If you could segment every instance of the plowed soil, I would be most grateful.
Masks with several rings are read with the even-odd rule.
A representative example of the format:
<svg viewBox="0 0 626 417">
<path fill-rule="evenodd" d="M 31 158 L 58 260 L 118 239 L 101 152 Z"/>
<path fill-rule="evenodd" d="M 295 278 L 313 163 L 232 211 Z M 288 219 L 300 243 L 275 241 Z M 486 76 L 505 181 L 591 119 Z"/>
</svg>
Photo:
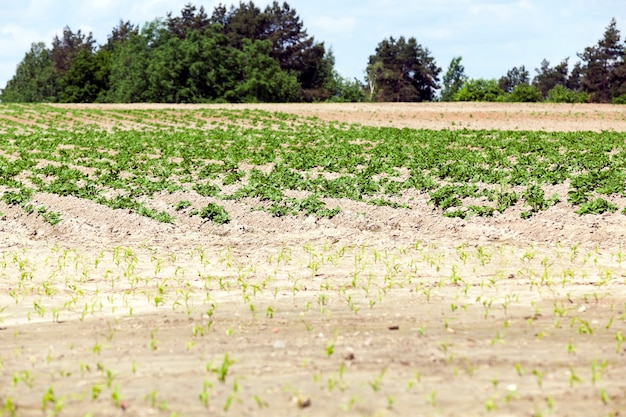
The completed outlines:
<svg viewBox="0 0 626 417">
<path fill-rule="evenodd" d="M 37 416 L 256 415 L 275 416 L 452 416 L 467 415 L 522 416 L 621 416 L 626 409 L 625 346 L 626 334 L 626 216 L 619 213 L 580 216 L 564 201 L 524 221 L 519 206 L 490 218 L 474 217 L 466 220 L 446 218 L 427 204 L 427 194 L 412 194 L 414 209 L 379 207 L 346 200 L 325 200 L 330 207 L 340 206 L 342 212 L 330 220 L 296 215 L 278 218 L 253 209 L 257 201 L 222 201 L 233 221 L 221 226 L 179 213 L 175 224 L 163 224 L 121 209 L 115 210 L 82 199 L 39 193 L 32 199 L 63 215 L 57 226 L 0 202 L 0 406 L 0 415 Z M 257 108 L 364 125 L 435 129 L 481 129 L 571 131 L 626 131 L 626 108 L 604 105 L 437 104 L 349 104 L 222 106 L 228 108 Z M 156 208 L 199 197 L 195 194 L 179 192 L 154 196 L 150 204 Z M 131 105 L 146 110 L 171 106 Z M 554 189 L 564 196 L 568 189 Z"/>
</svg>

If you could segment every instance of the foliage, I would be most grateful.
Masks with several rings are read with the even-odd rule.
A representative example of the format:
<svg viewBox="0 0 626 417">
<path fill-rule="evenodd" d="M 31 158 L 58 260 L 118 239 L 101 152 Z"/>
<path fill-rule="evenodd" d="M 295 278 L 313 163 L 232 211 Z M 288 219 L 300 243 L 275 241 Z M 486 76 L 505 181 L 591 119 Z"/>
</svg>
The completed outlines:
<svg viewBox="0 0 626 417">
<path fill-rule="evenodd" d="M 227 7 L 219 3 L 210 14 L 203 8 L 187 2 L 178 15 L 172 12 L 139 26 L 122 19 L 112 30 L 104 44 L 98 46 L 91 33 L 76 32 L 66 26 L 60 35 L 55 35 L 50 49 L 43 42 L 33 43 L 0 95 L 2 102 L 160 102 L 183 103 L 221 102 L 360 101 L 431 101 L 436 99 L 441 71 L 428 49 L 417 43 L 415 38 L 385 38 L 378 45 L 365 70 L 365 82 L 343 78 L 335 70 L 335 59 L 332 51 L 309 35 L 295 9 L 285 2 L 274 1 L 262 10 L 251 1 Z M 621 102 L 626 94 L 626 53 L 616 21 L 612 19 L 598 43 L 585 48 L 570 71 L 569 57 L 554 66 L 544 58 L 531 82 L 526 66 L 514 67 L 497 80 L 497 90 L 489 79 L 467 80 L 460 56 L 453 57 L 443 78 L 442 101 L 539 101 L 536 91 L 526 86 L 533 85 L 545 100 L 559 86 L 584 95 L 550 97 L 549 101 L 568 102 Z"/>
<path fill-rule="evenodd" d="M 622 84 L 626 82 L 626 78 L 622 79 L 623 74 L 625 47 L 621 44 L 620 33 L 616 26 L 616 20 L 612 19 L 603 36 L 596 45 L 586 48 L 579 56 L 584 64 L 584 74 L 581 81 L 582 86 L 585 91 L 590 94 L 591 101 L 596 102 L 610 102 L 611 97 L 619 94 L 618 91 L 622 88 Z"/>
<path fill-rule="evenodd" d="M 341 102 L 364 102 L 366 97 L 365 93 L 365 89 L 363 85 L 359 80 L 355 78 L 352 80 L 342 77 L 337 73 L 336 76 L 333 88 L 335 94 L 328 101 Z"/>
<path fill-rule="evenodd" d="M 95 48 L 95 41 L 91 32 L 87 36 L 79 29 L 75 34 L 68 25 L 63 30 L 62 36 L 55 35 L 52 41 L 51 57 L 58 75 L 62 78 L 68 72 L 81 52 L 93 53 Z"/>
<path fill-rule="evenodd" d="M 271 48 L 271 42 L 258 40 L 253 43 L 248 39 L 244 39 L 243 46 L 243 52 L 239 56 L 239 67 L 241 71 L 239 75 L 239 81 L 233 89 L 225 94 L 225 98 L 230 101 L 255 102 L 289 102 L 298 100 L 300 89 L 296 76 L 281 69 L 279 63 L 270 56 Z"/>
<path fill-rule="evenodd" d="M 506 97 L 507 101 L 514 102 L 537 102 L 544 101 L 540 91 L 534 86 L 526 84 L 517 84 L 513 89 Z"/>
<path fill-rule="evenodd" d="M 130 34 L 128 38 L 125 42 L 118 44 L 111 56 L 110 82 L 110 86 L 106 96 L 106 101 L 119 103 L 142 102 L 148 100 L 147 92 L 148 86 L 147 70 L 150 54 L 150 44 L 155 41 L 154 22 L 145 26 L 142 30 L 142 35 L 136 34 Z"/>
<path fill-rule="evenodd" d="M 0 97 L 3 102 L 53 102 L 57 100 L 57 89 L 56 84 L 58 79 L 51 56 L 51 52 L 42 41 L 31 45 L 31 49 L 26 54 L 22 61 L 18 64 L 15 75 L 9 80 Z"/>
<path fill-rule="evenodd" d="M 326 52 L 324 45 L 315 41 L 313 37 L 308 35 L 295 9 L 291 8 L 285 1 L 282 5 L 274 1 L 262 11 L 251 2 L 247 3 L 240 2 L 238 7 L 232 6 L 228 9 L 221 4 L 216 7 L 211 18 L 211 23 L 220 25 L 222 34 L 227 37 L 229 46 L 238 50 L 243 50 L 246 39 L 253 43 L 257 41 L 268 41 L 272 44 L 270 56 L 278 62 L 281 70 L 296 77 L 301 88 L 297 101 L 318 101 L 328 99 L 333 94 L 326 87 L 331 80 L 333 75 L 332 60 Z"/>
<path fill-rule="evenodd" d="M 87 34 L 65 27 L 61 36 L 55 36 L 49 51 L 43 43 L 34 45 L 3 92 L 2 99 L 6 102 L 31 102 L 50 101 L 73 102 L 154 102 L 189 103 L 217 101 L 248 102 L 322 101 L 336 95 L 335 84 L 334 57 L 324 46 L 307 33 L 296 11 L 287 4 L 274 1 L 262 11 L 251 3 L 241 3 L 228 9 L 218 5 L 210 18 L 203 7 L 186 4 L 178 17 L 169 12 L 166 19 L 156 19 L 145 24 L 141 30 L 130 22 L 121 20 L 108 37 L 107 43 L 97 48 L 91 33 Z M 341 86 L 344 100 L 357 100 L 359 96 L 354 84 L 347 82 Z"/>
<path fill-rule="evenodd" d="M 434 58 L 430 56 L 430 51 L 417 43 L 416 39 L 412 37 L 407 40 L 403 37 L 396 39 L 391 37 L 380 42 L 377 47 L 375 54 L 370 56 L 367 71 L 367 80 L 370 86 L 370 99 L 383 102 L 417 102 L 434 100 L 436 91 L 439 87 L 438 78 L 441 68 L 437 67 Z"/>
<path fill-rule="evenodd" d="M 443 78 L 443 88 L 441 94 L 441 101 L 453 101 L 455 96 L 467 79 L 464 66 L 460 64 L 462 57 L 453 57 Z"/>
<path fill-rule="evenodd" d="M 547 97 L 547 101 L 555 103 L 584 103 L 589 101 L 589 96 L 587 93 L 580 91 L 574 91 L 569 89 L 562 85 L 557 85 L 549 91 Z"/>
<path fill-rule="evenodd" d="M 224 207 L 214 203 L 210 203 L 201 209 L 200 213 L 200 217 L 211 221 L 216 224 L 226 224 L 230 222 L 230 218 Z"/>
<path fill-rule="evenodd" d="M 485 101 L 490 102 L 499 101 L 504 99 L 504 91 L 499 88 L 497 80 L 493 79 L 468 79 L 463 85 L 459 91 L 455 94 L 454 99 L 456 101 Z"/>
<path fill-rule="evenodd" d="M 293 116 L 277 113 L 204 108 L 145 112 L 141 110 L 74 110 L 70 113 L 52 107 L 13 105 L 4 107 L 7 115 L 17 117 L 25 112 L 36 112 L 38 118 L 51 121 L 49 128 L 21 125 L 24 132 L 0 143 L 4 155 L 17 154 L 21 158 L 11 161 L 0 157 L 0 181 L 6 188 L 1 198 L 6 203 L 55 221 L 53 212 L 37 207 L 32 198 L 37 191 L 86 199 L 116 209 L 128 210 L 157 221 L 175 223 L 178 215 L 196 215 L 219 223 L 230 217 L 214 200 L 243 200 L 275 216 L 308 215 L 319 217 L 334 217 L 340 209 L 326 204 L 329 198 L 343 198 L 369 204 L 411 208 L 412 204 L 398 198 L 407 190 L 427 191 L 430 202 L 442 215 L 465 218 L 472 215 L 489 216 L 517 205 L 526 207 L 524 217 L 549 208 L 566 196 L 546 196 L 544 186 L 570 183 L 566 199 L 582 214 L 613 209 L 598 199 L 626 195 L 626 148 L 623 134 L 614 132 L 574 132 L 570 133 L 483 131 L 435 131 L 339 125 L 308 118 L 304 124 Z M 177 191 L 197 193 L 193 199 L 204 199 L 200 209 L 182 212 L 192 204 L 185 199 L 163 211 L 152 207 L 151 197 L 156 194 Z M 114 127 L 111 132 L 73 123 L 74 118 L 110 120 Z M 136 130 L 117 129 L 123 122 L 144 127 Z M 206 120 L 219 121 L 213 130 L 207 131 Z M 291 197 L 290 192 L 304 193 L 304 198 Z"/>
<path fill-rule="evenodd" d="M 525 200 L 527 205 L 530 206 L 532 212 L 536 212 L 545 210 L 559 201 L 558 195 L 554 195 L 549 199 L 545 200 L 545 194 L 542 188 L 536 184 L 528 187 L 522 196 Z"/>
<path fill-rule="evenodd" d="M 516 86 L 523 85 L 528 85 L 530 82 L 529 73 L 523 65 L 520 67 L 514 67 L 510 70 L 506 72 L 508 73 L 497 81 L 500 88 L 507 93 L 512 93 Z"/>
<path fill-rule="evenodd" d="M 544 98 L 546 98 L 549 91 L 558 85 L 566 85 L 568 81 L 568 59 L 565 59 L 560 63 L 554 67 L 550 67 L 550 62 L 545 59 L 541 63 L 541 67 L 536 69 L 537 74 L 534 78 L 532 83 L 541 93 Z"/>
<path fill-rule="evenodd" d="M 626 104 L 626 94 L 624 94 L 613 98 L 612 101 L 613 104 Z"/>
<path fill-rule="evenodd" d="M 108 89 L 110 62 L 110 55 L 106 50 L 102 49 L 96 54 L 86 49 L 83 49 L 79 51 L 72 64 L 65 74 L 59 81 L 59 101 L 69 103 L 87 103 L 91 102 L 102 101 L 105 94 Z"/>
<path fill-rule="evenodd" d="M 601 214 L 607 212 L 615 212 L 618 210 L 618 206 L 614 204 L 609 202 L 602 198 L 597 198 L 597 199 L 581 204 L 579 209 L 575 213 L 582 214 Z"/>
</svg>

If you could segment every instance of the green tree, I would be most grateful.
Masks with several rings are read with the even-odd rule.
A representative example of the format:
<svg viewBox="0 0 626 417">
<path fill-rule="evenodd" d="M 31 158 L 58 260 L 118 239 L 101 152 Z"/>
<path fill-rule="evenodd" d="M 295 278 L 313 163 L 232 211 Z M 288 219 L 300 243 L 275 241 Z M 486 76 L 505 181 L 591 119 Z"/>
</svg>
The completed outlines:
<svg viewBox="0 0 626 417">
<path fill-rule="evenodd" d="M 110 59 L 110 53 L 103 49 L 95 53 L 83 48 L 73 60 L 71 66 L 59 82 L 59 101 L 69 103 L 87 103 L 99 101 L 103 101 L 109 87 Z"/>
<path fill-rule="evenodd" d="M 616 104 L 626 104 L 626 57 L 621 63 L 617 65 L 613 71 L 612 78 L 612 102 Z"/>
<path fill-rule="evenodd" d="M 510 93 L 506 96 L 506 100 L 510 102 L 538 102 L 543 101 L 543 97 L 540 91 L 534 86 L 527 84 L 517 84 Z"/>
<path fill-rule="evenodd" d="M 182 103 L 224 100 L 228 92 L 235 88 L 240 72 L 240 52 L 228 45 L 228 40 L 221 32 L 219 27 L 213 26 L 202 31 L 192 30 L 186 32 L 183 38 L 169 31 L 166 25 L 159 21 L 154 21 L 143 29 L 138 39 L 121 48 L 114 61 L 112 77 L 119 73 L 126 79 L 124 83 L 113 82 L 112 89 L 115 93 L 124 95 L 129 94 L 121 88 L 126 84 L 130 84 L 132 90 L 139 92 L 140 101 Z M 132 69 L 123 68 L 125 64 L 131 65 Z M 133 61 L 140 61 L 137 66 Z"/>
<path fill-rule="evenodd" d="M 240 78 L 234 88 L 225 94 L 225 98 L 230 101 L 247 102 L 286 102 L 298 100 L 300 88 L 296 77 L 282 70 L 278 62 L 271 57 L 272 43 L 268 40 L 263 41 L 259 40 L 253 42 L 247 38 L 243 40 L 243 51 L 239 53 Z"/>
<path fill-rule="evenodd" d="M 485 101 L 490 102 L 499 101 L 504 99 L 505 92 L 500 88 L 496 79 L 468 79 L 454 97 L 455 101 Z"/>
<path fill-rule="evenodd" d="M 31 45 L 30 51 L 26 53 L 23 59 L 17 66 L 15 75 L 10 79 L 0 95 L 1 102 L 53 102 L 57 100 L 57 76 L 51 56 L 51 52 L 42 41 Z"/>
<path fill-rule="evenodd" d="M 334 66 L 334 57 L 330 51 L 326 51 L 324 44 L 315 41 L 314 37 L 308 35 L 303 23 L 296 11 L 285 2 L 280 5 L 276 0 L 270 5 L 264 11 L 266 25 L 265 32 L 272 43 L 272 57 L 278 60 L 281 68 L 288 72 L 296 74 L 301 87 L 301 98 L 305 101 L 316 101 L 328 99 L 334 92 L 326 88 L 332 83 Z"/>
<path fill-rule="evenodd" d="M 117 47 L 129 41 L 134 36 L 139 35 L 139 27 L 127 21 L 120 20 L 117 26 L 113 28 L 111 32 L 107 38 L 107 43 L 101 48 L 113 51 Z"/>
<path fill-rule="evenodd" d="M 577 62 L 572 69 L 567 79 L 566 86 L 569 90 L 577 91 L 581 90 L 581 83 L 584 72 L 581 63 Z"/>
<path fill-rule="evenodd" d="M 443 78 L 443 88 L 441 94 L 441 101 L 453 101 L 455 96 L 467 79 L 464 67 L 461 63 L 462 56 L 453 57 Z"/>
<path fill-rule="evenodd" d="M 183 43 L 185 53 L 184 62 L 188 68 L 185 72 L 185 78 L 182 83 L 189 92 L 181 96 L 182 101 L 193 102 L 224 100 L 228 92 L 236 87 L 236 83 L 242 80 L 238 77 L 241 67 L 241 52 L 229 46 L 227 39 L 216 26 L 201 33 L 193 30 Z"/>
<path fill-rule="evenodd" d="M 237 8 L 233 4 L 228 10 L 224 5 L 220 4 L 215 7 L 210 22 L 219 24 L 223 27 L 222 32 L 228 37 L 230 45 L 236 49 L 243 50 L 243 39 L 256 40 L 266 40 L 268 35 L 267 30 L 269 23 L 265 14 L 251 1 L 247 3 L 240 2 Z"/>
<path fill-rule="evenodd" d="M 185 82 L 188 77 L 189 63 L 188 59 L 189 55 L 187 47 L 189 43 L 161 28 L 157 41 L 150 49 L 146 72 L 148 83 L 147 89 L 145 94 L 148 101 L 170 103 L 175 103 L 186 102 L 193 93 L 184 87 Z"/>
<path fill-rule="evenodd" d="M 118 43 L 111 53 L 110 87 L 107 96 L 107 101 L 124 103 L 135 102 L 156 101 L 148 95 L 148 81 L 147 70 L 150 59 L 152 46 L 158 42 L 160 22 L 153 21 L 145 24 L 139 33 L 131 33 L 124 42 Z"/>
<path fill-rule="evenodd" d="M 412 102 L 431 101 L 435 98 L 436 91 L 439 87 L 438 78 L 441 68 L 436 66 L 434 58 L 430 56 L 430 51 L 417 43 L 416 39 L 412 37 L 407 40 L 403 37 L 396 39 L 391 37 L 379 43 L 375 54 L 370 56 L 367 71 L 367 80 L 370 85 L 371 95 L 374 100 L 381 101 Z"/>
<path fill-rule="evenodd" d="M 557 103 L 584 103 L 589 101 L 589 96 L 586 92 L 572 90 L 564 86 L 559 84 L 552 88 L 548 93 L 547 101 Z"/>
<path fill-rule="evenodd" d="M 559 64 L 554 67 L 550 67 L 550 62 L 545 59 L 541 62 L 541 67 L 535 70 L 537 73 L 532 82 L 533 85 L 538 88 L 544 98 L 547 97 L 548 92 L 557 85 L 566 85 L 568 80 L 568 57 Z"/>
<path fill-rule="evenodd" d="M 357 79 L 349 79 L 336 74 L 334 89 L 335 95 L 328 100 L 336 102 L 361 102 L 365 101 L 365 86 Z"/>
<path fill-rule="evenodd" d="M 529 73 L 523 65 L 520 67 L 514 67 L 506 72 L 508 73 L 499 79 L 498 82 L 499 87 L 504 91 L 508 93 L 512 92 L 516 86 L 521 85 L 526 85 L 530 84 L 530 80 Z"/>
<path fill-rule="evenodd" d="M 326 51 L 324 44 L 316 42 L 314 38 L 308 35 L 303 23 L 296 11 L 285 2 L 281 4 L 275 1 L 266 7 L 263 11 L 251 1 L 247 3 L 240 2 L 238 7 L 232 6 L 228 9 L 221 4 L 216 7 L 211 17 L 212 23 L 222 26 L 222 32 L 228 37 L 230 46 L 242 51 L 244 46 L 244 40 L 248 39 L 253 42 L 257 40 L 270 40 L 272 47 L 270 55 L 278 61 L 281 69 L 295 75 L 301 87 L 299 100 L 306 101 L 316 101 L 325 100 L 335 93 L 327 88 L 332 83 L 334 59 Z"/>
<path fill-rule="evenodd" d="M 99 97 L 105 95 L 108 88 L 108 74 L 110 63 L 110 57 L 104 52 L 98 56 L 95 55 L 95 41 L 91 33 L 85 35 L 79 30 L 75 33 L 66 25 L 60 38 L 57 34 L 53 37 L 51 55 L 58 77 L 58 97 L 60 102 L 93 102 Z"/>
<path fill-rule="evenodd" d="M 95 49 L 95 41 L 91 32 L 87 36 L 79 29 L 75 34 L 67 25 L 63 30 L 62 36 L 55 35 L 52 42 L 51 57 L 53 61 L 59 77 L 63 77 L 68 72 L 77 56 L 83 51 L 93 53 Z"/>
<path fill-rule="evenodd" d="M 190 3 L 187 3 L 181 11 L 181 15 L 174 17 L 171 12 L 168 13 L 165 23 L 167 30 L 173 35 L 181 39 L 185 39 L 188 34 L 192 31 L 196 31 L 202 33 L 213 25 L 203 6 L 198 9 Z"/>
<path fill-rule="evenodd" d="M 584 52 L 578 55 L 583 62 L 583 76 L 581 82 L 582 89 L 590 94 L 591 101 L 596 102 L 609 102 L 612 96 L 619 94 L 622 82 L 620 72 L 616 71 L 622 64 L 624 60 L 624 47 L 621 43 L 620 38 L 620 32 L 616 26 L 616 20 L 613 18 L 605 31 L 603 38 L 594 46 L 585 48 Z"/>
</svg>

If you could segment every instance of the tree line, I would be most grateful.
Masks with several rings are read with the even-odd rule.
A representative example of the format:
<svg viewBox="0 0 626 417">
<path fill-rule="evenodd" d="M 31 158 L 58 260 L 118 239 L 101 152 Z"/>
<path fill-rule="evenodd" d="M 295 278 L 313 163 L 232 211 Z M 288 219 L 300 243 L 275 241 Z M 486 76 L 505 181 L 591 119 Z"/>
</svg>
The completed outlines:
<svg viewBox="0 0 626 417">
<path fill-rule="evenodd" d="M 171 13 L 140 26 L 122 20 L 108 35 L 106 43 L 98 45 L 92 35 L 65 27 L 62 34 L 54 37 L 50 48 L 43 42 L 34 43 L 18 65 L 14 75 L 0 94 L 1 102 L 118 102 L 156 102 L 179 103 L 226 102 L 398 101 L 408 102 L 431 101 L 506 101 L 605 102 L 626 103 L 626 50 L 613 18 L 599 42 L 577 55 L 581 59 L 570 69 L 568 57 L 554 67 L 544 59 L 533 78 L 524 66 L 514 67 L 499 79 L 469 79 L 465 74 L 461 56 L 453 58 L 440 83 L 441 71 L 429 49 L 419 44 L 415 38 L 391 37 L 382 40 L 368 60 L 364 80 L 343 78 L 336 70 L 333 52 L 308 33 L 296 11 L 285 2 L 281 4 L 275 1 L 263 10 L 250 1 L 227 7 L 220 3 L 209 15 L 204 8 L 187 3 L 177 16 Z"/>
</svg>

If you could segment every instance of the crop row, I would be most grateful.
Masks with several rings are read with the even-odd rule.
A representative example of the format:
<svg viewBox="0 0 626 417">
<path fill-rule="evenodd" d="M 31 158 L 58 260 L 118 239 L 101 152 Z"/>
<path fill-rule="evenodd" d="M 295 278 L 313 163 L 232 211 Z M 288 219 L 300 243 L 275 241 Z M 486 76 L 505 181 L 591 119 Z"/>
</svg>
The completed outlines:
<svg viewBox="0 0 626 417">
<path fill-rule="evenodd" d="M 316 245 L 262 248 L 257 262 L 231 248 L 196 247 L 187 252 L 165 253 L 152 248 L 113 247 L 94 252 L 57 246 L 42 250 L 7 250 L 0 255 L 0 321 L 7 343 L 0 344 L 0 416 L 14 416 L 32 408 L 48 415 L 86 415 L 93 410 L 116 412 L 129 406 L 131 414 L 194 415 L 203 413 L 276 415 L 277 411 L 311 407 L 313 413 L 324 402 L 332 413 L 345 415 L 382 414 L 390 410 L 403 415 L 417 406 L 428 416 L 463 407 L 476 415 L 488 412 L 537 415 L 566 414 L 580 404 L 604 416 L 623 408 L 622 361 L 626 329 L 624 303 L 613 296 L 624 283 L 624 252 L 559 245 L 550 248 L 460 245 L 450 248 L 417 242 L 409 246 L 382 250 L 364 246 Z M 459 395 L 468 396 L 469 401 L 459 405 Z"/>
<path fill-rule="evenodd" d="M 626 153 L 624 134 L 613 132 L 583 132 L 567 133 L 492 131 L 438 131 L 371 127 L 324 122 L 277 113 L 209 109 L 156 111 L 126 110 L 73 110 L 70 120 L 82 119 L 91 123 L 68 125 L 68 112 L 46 107 L 13 106 L 4 109 L 5 113 L 21 116 L 21 122 L 2 120 L 0 127 L 0 186 L 4 186 L 3 201 L 34 210 L 28 203 L 33 190 L 90 199 L 114 208 L 126 208 L 161 221 L 174 222 L 171 212 L 155 212 L 138 200 L 156 193 L 186 190 L 221 199 L 259 198 L 261 208 L 279 216 L 301 213 L 332 217 L 339 209 L 326 207 L 321 198 L 346 198 L 371 204 L 410 207 L 401 196 L 411 190 L 429 194 L 429 201 L 446 216 L 467 217 L 471 215 L 490 216 L 517 204 L 523 206 L 522 217 L 528 217 L 561 201 L 568 201 L 579 214 L 596 214 L 620 209 L 610 198 L 626 195 Z M 570 186 L 567 195 L 545 195 L 545 187 L 565 183 Z M 289 190 L 306 192 L 304 200 L 288 197 Z M 104 120 L 113 125 L 105 129 L 99 123 Z"/>
</svg>

